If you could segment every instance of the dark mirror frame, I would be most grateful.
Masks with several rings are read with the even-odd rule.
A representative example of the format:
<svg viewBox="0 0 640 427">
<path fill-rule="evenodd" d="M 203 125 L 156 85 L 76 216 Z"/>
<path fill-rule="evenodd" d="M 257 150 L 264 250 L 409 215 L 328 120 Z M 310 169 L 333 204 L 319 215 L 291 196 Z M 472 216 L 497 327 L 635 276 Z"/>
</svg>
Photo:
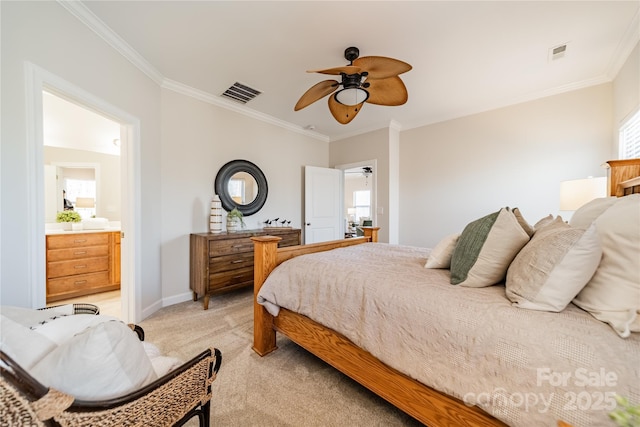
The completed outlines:
<svg viewBox="0 0 640 427">
<path fill-rule="evenodd" d="M 216 193 L 220 198 L 223 208 L 227 211 L 237 208 L 244 216 L 249 216 L 255 214 L 262 208 L 266 201 L 268 192 L 268 187 L 266 178 L 260 168 L 253 163 L 246 160 L 234 160 L 223 165 L 216 175 L 214 187 Z M 250 174 L 256 181 L 258 187 L 258 191 L 256 196 L 252 202 L 247 204 L 237 204 L 231 197 L 228 191 L 228 185 L 231 178 L 238 172 L 244 172 Z"/>
</svg>

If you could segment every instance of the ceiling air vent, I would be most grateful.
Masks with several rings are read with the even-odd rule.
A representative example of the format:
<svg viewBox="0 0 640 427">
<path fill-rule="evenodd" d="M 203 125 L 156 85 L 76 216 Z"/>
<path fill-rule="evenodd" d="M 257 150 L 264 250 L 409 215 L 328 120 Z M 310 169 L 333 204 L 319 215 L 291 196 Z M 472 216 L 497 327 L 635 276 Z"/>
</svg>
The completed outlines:
<svg viewBox="0 0 640 427">
<path fill-rule="evenodd" d="M 565 57 L 567 49 L 567 43 L 563 43 L 563 44 L 553 47 L 549 49 L 549 61 L 551 61 L 559 59 Z"/>
<path fill-rule="evenodd" d="M 229 98 L 240 103 L 245 104 L 253 99 L 257 96 L 263 93 L 246 85 L 236 82 L 224 92 L 221 96 Z"/>
</svg>

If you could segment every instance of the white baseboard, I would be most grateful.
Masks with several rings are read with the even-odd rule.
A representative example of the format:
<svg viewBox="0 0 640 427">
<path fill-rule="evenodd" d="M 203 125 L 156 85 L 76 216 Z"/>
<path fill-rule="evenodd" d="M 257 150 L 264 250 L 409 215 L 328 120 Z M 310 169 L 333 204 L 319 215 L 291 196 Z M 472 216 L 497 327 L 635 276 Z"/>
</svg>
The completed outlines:
<svg viewBox="0 0 640 427">
<path fill-rule="evenodd" d="M 162 299 L 162 307 L 165 307 L 179 303 L 187 301 L 192 300 L 194 294 L 190 291 L 188 292 L 172 296 L 165 298 Z"/>
</svg>

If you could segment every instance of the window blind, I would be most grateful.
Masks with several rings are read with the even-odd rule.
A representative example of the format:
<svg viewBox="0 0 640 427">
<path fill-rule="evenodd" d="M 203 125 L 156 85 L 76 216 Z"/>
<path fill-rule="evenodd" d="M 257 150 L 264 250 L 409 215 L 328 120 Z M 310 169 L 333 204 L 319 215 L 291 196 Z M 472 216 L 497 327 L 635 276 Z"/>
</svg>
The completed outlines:
<svg viewBox="0 0 640 427">
<path fill-rule="evenodd" d="M 620 129 L 619 143 L 620 149 L 620 159 L 640 158 L 640 110 L 638 110 L 631 118 L 624 123 Z"/>
</svg>

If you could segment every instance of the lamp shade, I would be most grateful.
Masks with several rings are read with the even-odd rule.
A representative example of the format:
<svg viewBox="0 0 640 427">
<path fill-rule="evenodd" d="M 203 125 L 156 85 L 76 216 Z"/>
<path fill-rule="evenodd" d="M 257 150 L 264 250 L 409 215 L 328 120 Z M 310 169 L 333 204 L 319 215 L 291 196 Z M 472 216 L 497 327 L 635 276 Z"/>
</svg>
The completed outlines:
<svg viewBox="0 0 640 427">
<path fill-rule="evenodd" d="M 606 177 L 591 177 L 589 178 L 565 181 L 561 182 L 560 191 L 560 211 L 574 211 L 590 201 L 594 199 L 606 196 L 607 181 Z"/>
<path fill-rule="evenodd" d="M 77 197 L 76 200 L 76 205 L 75 203 L 76 208 L 93 208 L 95 205 L 95 200 L 94 198 L 86 197 Z"/>
</svg>

